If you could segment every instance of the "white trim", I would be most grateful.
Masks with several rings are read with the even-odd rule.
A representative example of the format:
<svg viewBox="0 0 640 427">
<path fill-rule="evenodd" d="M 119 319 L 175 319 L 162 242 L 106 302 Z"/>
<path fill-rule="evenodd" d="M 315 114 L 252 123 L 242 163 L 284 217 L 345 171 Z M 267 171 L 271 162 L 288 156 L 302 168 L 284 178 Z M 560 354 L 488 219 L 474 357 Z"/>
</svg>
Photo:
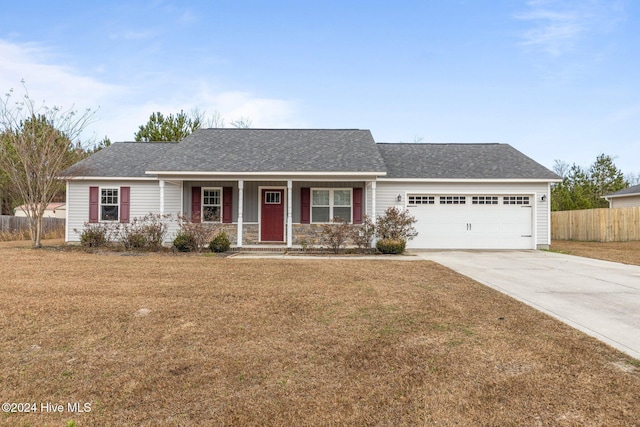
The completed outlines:
<svg viewBox="0 0 640 427">
<path fill-rule="evenodd" d="M 237 240 L 236 247 L 242 247 L 243 233 L 243 209 L 244 181 L 242 180 L 237 180 L 238 194 L 238 206 L 237 229 Z"/>
<path fill-rule="evenodd" d="M 292 225 L 292 199 L 293 199 L 292 195 L 293 181 L 288 179 L 287 184 L 287 203 L 286 226 L 286 235 L 287 247 L 290 248 L 292 247 L 292 240 L 293 236 Z"/>
<path fill-rule="evenodd" d="M 294 176 L 352 176 L 360 177 L 369 176 L 386 176 L 386 172 L 378 171 L 361 172 L 351 171 L 316 171 L 312 172 L 296 171 L 277 171 L 271 172 L 267 171 L 257 172 L 219 171 L 221 172 L 209 171 L 145 171 L 146 174 L 153 175 L 170 175 L 174 176 L 178 175 L 193 176 L 237 176 L 281 176 L 285 177 Z"/>
<path fill-rule="evenodd" d="M 343 191 L 344 190 L 349 190 L 350 192 L 350 221 L 348 221 L 349 224 L 353 224 L 353 207 L 354 203 L 353 196 L 353 187 L 333 187 L 329 188 L 323 187 L 310 187 L 310 224 L 326 224 L 331 222 L 335 215 L 332 215 L 334 211 L 334 200 L 333 195 L 335 190 Z M 313 191 L 329 191 L 329 222 L 313 222 Z M 347 207 L 346 205 L 338 206 L 339 207 Z M 324 205 L 319 207 L 325 207 Z"/>
<path fill-rule="evenodd" d="M 372 181 L 371 184 L 372 197 L 371 198 L 371 210 L 372 208 L 371 217 L 372 221 L 374 225 L 377 223 L 376 204 L 376 199 L 377 185 L 376 181 Z"/>
<path fill-rule="evenodd" d="M 159 196 L 160 200 L 159 201 L 159 205 L 160 215 L 164 215 L 165 205 L 165 181 L 161 179 L 160 181 L 159 179 L 159 189 L 160 193 Z"/>
<path fill-rule="evenodd" d="M 619 195 L 613 195 L 601 196 L 601 198 L 603 198 L 607 200 L 615 198 L 633 197 L 637 197 L 640 196 L 640 192 L 636 192 L 638 193 L 630 193 Z"/>
<path fill-rule="evenodd" d="M 200 199 L 201 197 L 200 214 L 200 223 L 223 223 L 223 187 L 201 187 L 201 192 Z M 204 221 L 204 190 L 219 190 L 219 197 L 220 205 L 219 203 L 220 211 L 220 217 L 219 221 Z M 207 205 L 210 206 L 218 206 L 216 205 Z M 193 215 L 193 211 L 191 214 Z"/>
<path fill-rule="evenodd" d="M 507 184 L 512 183 L 540 183 L 561 182 L 561 179 L 468 179 L 460 178 L 444 179 L 416 178 L 377 178 L 377 181 L 382 182 L 404 182 L 427 183 L 503 183 Z"/>
<path fill-rule="evenodd" d="M 99 186 L 98 199 L 98 223 L 109 223 L 120 222 L 121 216 L 121 186 L 115 186 L 117 187 L 109 186 Z M 117 190 L 117 197 L 118 201 L 117 205 L 118 209 L 118 215 L 117 219 L 113 220 L 102 220 L 102 189 L 109 190 Z M 131 200 L 128 201 L 130 207 Z M 115 206 L 107 204 L 106 206 Z M 131 199 L 131 193 L 129 198 Z"/>
<path fill-rule="evenodd" d="M 109 177 L 95 176 L 97 177 L 89 176 L 78 176 L 74 177 L 66 177 L 65 180 L 68 181 L 98 180 L 121 181 L 156 181 L 160 178 L 156 177 L 128 177 L 124 176 L 118 177 Z"/>
<path fill-rule="evenodd" d="M 262 242 L 261 230 L 262 224 L 261 212 L 262 204 L 262 189 L 269 190 L 273 189 L 280 190 L 284 190 L 283 195 L 285 199 L 284 203 L 288 203 L 287 192 L 287 186 L 271 186 L 267 185 L 265 186 L 258 186 L 258 227 L 258 242 Z M 286 210 L 283 216 L 283 242 L 277 241 L 273 243 L 286 243 L 286 225 L 287 227 L 286 219 L 287 221 Z M 267 242 L 272 242 L 270 241 L 264 241 Z"/>
<path fill-rule="evenodd" d="M 547 240 L 546 244 L 551 246 L 551 184 L 549 183 L 547 187 L 547 195 L 546 199 L 547 207 Z M 537 230 L 537 222 L 536 224 L 536 232 Z"/>
<path fill-rule="evenodd" d="M 69 242 L 69 233 L 70 229 L 69 224 L 69 201 L 70 199 L 69 182 L 68 180 L 65 184 L 66 209 L 65 210 L 65 242 Z"/>
</svg>

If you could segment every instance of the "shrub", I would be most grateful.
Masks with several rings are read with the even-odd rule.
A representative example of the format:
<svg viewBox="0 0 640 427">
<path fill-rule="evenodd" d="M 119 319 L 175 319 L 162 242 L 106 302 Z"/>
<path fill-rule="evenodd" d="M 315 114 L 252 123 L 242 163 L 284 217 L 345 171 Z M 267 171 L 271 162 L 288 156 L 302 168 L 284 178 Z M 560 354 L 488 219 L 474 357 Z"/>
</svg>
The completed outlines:
<svg viewBox="0 0 640 427">
<path fill-rule="evenodd" d="M 231 243 L 229 237 L 225 231 L 221 231 L 213 238 L 209 244 L 209 249 L 213 252 L 219 253 L 229 251 Z"/>
<path fill-rule="evenodd" d="M 340 250 L 344 245 L 350 234 L 350 225 L 343 220 L 342 218 L 336 217 L 328 224 L 322 224 L 321 239 L 324 244 L 335 253 L 339 253 Z"/>
<path fill-rule="evenodd" d="M 181 231 L 177 233 L 177 234 L 173 241 L 173 246 L 180 252 L 189 252 L 196 251 L 197 244 L 193 236 L 187 233 Z"/>
<path fill-rule="evenodd" d="M 382 239 L 403 239 L 405 242 L 413 239 L 418 234 L 413 225 L 418 221 L 405 209 L 401 210 L 396 207 L 388 207 L 383 215 L 378 217 L 377 224 L 377 235 Z"/>
<path fill-rule="evenodd" d="M 74 231 L 80 235 L 80 242 L 82 247 L 89 248 L 105 247 L 110 245 L 111 234 L 113 232 L 110 224 L 104 223 L 97 223 L 95 224 L 85 223 L 81 232 L 74 228 Z"/>
<path fill-rule="evenodd" d="M 215 223 L 192 222 L 189 218 L 183 215 L 178 215 L 179 232 L 189 236 L 194 245 L 192 251 L 200 252 L 206 247 L 213 238 L 219 225 Z"/>
<path fill-rule="evenodd" d="M 350 236 L 354 243 L 358 248 L 360 252 L 368 251 L 371 247 L 371 244 L 375 235 L 375 225 L 369 216 L 365 214 L 363 218 L 362 224 L 352 226 L 351 232 L 351 236 Z"/>
<path fill-rule="evenodd" d="M 171 219 L 171 215 L 163 215 L 150 213 L 142 217 L 136 217 L 132 219 L 130 223 L 120 223 L 114 225 L 114 232 L 127 250 L 138 249 L 143 249 L 156 250 L 160 249 L 168 231 L 168 225 L 167 220 Z"/>
<path fill-rule="evenodd" d="M 406 246 L 406 242 L 402 239 L 381 239 L 377 242 L 376 247 L 377 249 L 384 254 L 400 254 L 404 252 Z"/>
<path fill-rule="evenodd" d="M 161 248 L 168 232 L 168 221 L 171 220 L 172 216 L 167 214 L 166 215 L 154 214 L 151 213 L 142 218 L 142 234 L 144 235 L 146 242 L 146 247 L 151 250 L 157 250 Z"/>
</svg>

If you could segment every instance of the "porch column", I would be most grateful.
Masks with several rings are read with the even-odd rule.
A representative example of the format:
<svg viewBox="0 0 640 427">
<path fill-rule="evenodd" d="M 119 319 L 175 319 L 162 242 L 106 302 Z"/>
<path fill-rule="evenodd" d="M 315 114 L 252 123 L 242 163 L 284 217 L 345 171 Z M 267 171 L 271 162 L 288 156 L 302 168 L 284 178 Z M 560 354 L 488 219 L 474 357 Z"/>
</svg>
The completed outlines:
<svg viewBox="0 0 640 427">
<path fill-rule="evenodd" d="M 237 231 L 237 247 L 242 247 L 243 235 L 243 180 L 238 180 L 238 208 Z"/>
<path fill-rule="evenodd" d="M 371 207 L 372 211 L 371 214 L 371 219 L 375 227 L 377 221 L 376 216 L 376 182 L 372 180 L 371 185 Z M 375 247 L 376 243 L 376 239 L 374 238 L 372 242 L 372 247 Z"/>
<path fill-rule="evenodd" d="M 372 180 L 371 185 L 371 215 L 371 219 L 375 226 L 376 222 L 376 182 Z"/>
<path fill-rule="evenodd" d="M 159 180 L 160 200 L 160 204 L 159 209 L 160 211 L 160 215 L 164 215 L 165 205 L 165 182 L 163 179 Z"/>
<path fill-rule="evenodd" d="M 292 180 L 288 180 L 287 183 L 287 247 L 290 248 L 292 247 Z"/>
</svg>

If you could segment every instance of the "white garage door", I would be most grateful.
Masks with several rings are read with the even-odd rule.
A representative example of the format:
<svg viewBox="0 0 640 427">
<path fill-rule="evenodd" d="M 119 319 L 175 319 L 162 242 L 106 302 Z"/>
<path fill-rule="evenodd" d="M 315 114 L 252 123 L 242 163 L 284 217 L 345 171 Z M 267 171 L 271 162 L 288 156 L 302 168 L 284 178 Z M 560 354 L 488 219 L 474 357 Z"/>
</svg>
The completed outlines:
<svg viewBox="0 0 640 427">
<path fill-rule="evenodd" d="M 522 195 L 445 195 L 409 194 L 407 197 L 408 209 L 419 221 L 414 225 L 419 234 L 416 238 L 408 243 L 408 248 L 459 249 L 534 249 L 532 221 L 532 196 Z"/>
</svg>

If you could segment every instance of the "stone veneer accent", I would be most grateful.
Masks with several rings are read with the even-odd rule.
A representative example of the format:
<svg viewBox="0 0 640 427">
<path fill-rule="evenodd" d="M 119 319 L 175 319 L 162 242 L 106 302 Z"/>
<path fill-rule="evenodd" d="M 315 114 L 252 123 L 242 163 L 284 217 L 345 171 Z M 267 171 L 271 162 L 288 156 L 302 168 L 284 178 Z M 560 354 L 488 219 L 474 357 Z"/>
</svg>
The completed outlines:
<svg viewBox="0 0 640 427">
<path fill-rule="evenodd" d="M 243 244 L 254 245 L 259 243 L 259 224 L 243 224 Z"/>
<path fill-rule="evenodd" d="M 318 246 L 322 246 L 322 233 L 323 229 L 322 224 L 293 224 L 293 239 L 292 244 L 300 246 L 304 243 L 310 247 Z M 259 224 L 243 224 L 243 245 L 255 245 L 260 244 L 259 239 Z M 237 246 L 237 224 L 222 224 L 219 230 L 224 230 L 229 236 L 232 246 Z M 349 245 L 354 243 L 348 238 L 346 244 Z"/>
<path fill-rule="evenodd" d="M 293 245 L 300 245 L 304 243 L 309 246 L 318 246 L 322 244 L 321 238 L 323 229 L 321 224 L 293 224 Z"/>
</svg>

